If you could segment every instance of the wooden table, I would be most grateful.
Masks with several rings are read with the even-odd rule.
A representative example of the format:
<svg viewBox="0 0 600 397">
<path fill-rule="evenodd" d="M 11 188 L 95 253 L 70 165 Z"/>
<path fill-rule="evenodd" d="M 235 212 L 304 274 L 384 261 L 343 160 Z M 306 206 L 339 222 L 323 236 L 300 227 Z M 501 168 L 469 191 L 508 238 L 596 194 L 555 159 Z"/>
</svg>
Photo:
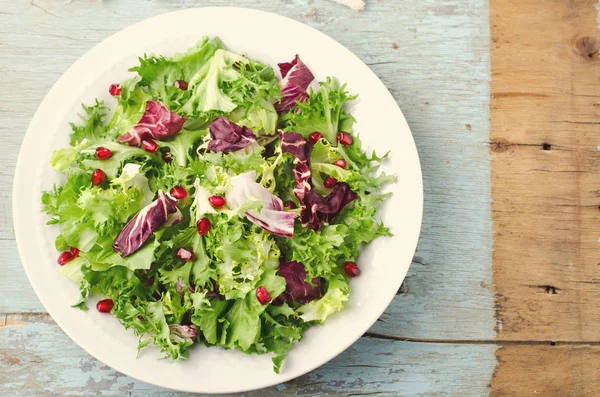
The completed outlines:
<svg viewBox="0 0 600 397">
<path fill-rule="evenodd" d="M 300 20 L 335 38 L 364 60 L 390 89 L 410 123 L 421 157 L 425 190 L 425 213 L 419 246 L 406 281 L 388 310 L 358 343 L 321 368 L 290 382 L 244 396 L 303 395 L 349 395 L 412 396 L 416 395 L 493 396 L 543 395 L 552 396 L 600 396 L 600 107 L 598 4 L 590 0 L 368 0 L 365 11 L 356 12 L 327 0 L 160 1 L 156 0 L 59 1 L 55 0 L 0 0 L 0 132 L 3 144 L 0 153 L 0 337 L 0 395 L 181 396 L 121 375 L 96 361 L 64 335 L 42 308 L 27 280 L 18 257 L 12 229 L 11 188 L 17 153 L 28 123 L 46 92 L 71 63 L 107 36 L 139 20 L 168 11 L 202 5 L 239 5 L 272 11 Z"/>
</svg>

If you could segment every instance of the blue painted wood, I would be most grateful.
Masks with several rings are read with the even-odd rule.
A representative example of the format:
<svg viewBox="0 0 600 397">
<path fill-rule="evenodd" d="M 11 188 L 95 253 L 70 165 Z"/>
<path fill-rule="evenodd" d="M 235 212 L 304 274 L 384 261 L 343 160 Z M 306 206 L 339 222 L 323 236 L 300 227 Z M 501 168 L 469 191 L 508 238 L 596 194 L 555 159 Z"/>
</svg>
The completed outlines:
<svg viewBox="0 0 600 397">
<path fill-rule="evenodd" d="M 410 125 L 421 156 L 425 193 L 424 225 L 417 253 L 402 291 L 370 332 L 394 338 L 485 340 L 494 339 L 494 316 L 491 268 L 490 168 L 486 143 L 489 137 L 489 20 L 486 0 L 465 0 L 402 2 L 395 0 L 367 0 L 365 11 L 357 12 L 328 0 L 206 0 L 186 0 L 70 1 L 36 0 L 29 2 L 0 1 L 0 69 L 4 78 L 0 98 L 0 135 L 4 141 L 0 157 L 0 184 L 11 187 L 16 155 L 28 123 L 46 92 L 70 64 L 107 36 L 139 20 L 168 11 L 199 5 L 240 5 L 276 12 L 306 23 L 335 38 L 364 60 L 380 77 L 398 101 Z M 385 395 L 479 395 L 484 394 L 495 365 L 495 345 L 467 346 L 404 343 L 368 339 L 362 340 L 340 358 L 287 387 L 286 393 L 345 395 L 367 389 Z M 50 324 L 35 323 L 0 332 L 34 347 L 27 351 L 34 361 L 39 357 L 35 373 L 14 365 L 0 375 L 20 380 L 31 390 L 79 394 L 96 386 L 106 395 L 158 395 L 160 391 L 102 368 Z M 0 313 L 43 312 L 42 307 L 28 284 L 17 255 L 12 230 L 10 189 L 0 189 L 0 308 Z M 32 379 L 39 372 L 45 380 L 58 367 L 83 369 L 63 372 L 46 385 Z M 11 347 L 0 338 L 0 360 L 15 356 L 6 352 Z M 384 346 L 392 346 L 393 356 L 384 356 Z M 59 350 L 54 350 L 52 339 L 60 338 Z M 16 358 L 32 365 L 27 355 Z"/>
<path fill-rule="evenodd" d="M 265 397 L 285 395 L 316 396 L 339 396 L 375 394 L 379 396 L 480 396 L 487 393 L 489 376 L 496 365 L 494 345 L 470 345 L 401 342 L 370 338 L 363 338 L 350 348 L 326 365 L 306 375 L 284 384 L 254 392 L 244 393 L 246 397 Z M 89 395 L 147 397 L 167 396 L 172 397 L 193 396 L 189 394 L 172 392 L 137 381 L 116 372 L 91 357 L 76 345 L 53 323 L 35 321 L 19 323 L 12 320 L 10 325 L 0 329 L 0 395 L 30 397 L 33 391 L 50 391 L 57 395 Z"/>
<path fill-rule="evenodd" d="M 412 129 L 421 156 L 425 190 L 425 208 L 423 228 L 417 256 L 406 281 L 406 292 L 398 297 L 372 331 L 383 334 L 410 337 L 453 339 L 490 339 L 494 337 L 493 294 L 488 288 L 491 283 L 491 241 L 489 159 L 485 143 L 488 137 L 489 101 L 489 44 L 487 1 L 480 0 L 438 2 L 431 0 L 401 4 L 391 0 L 370 2 L 364 11 L 358 13 L 328 0 L 246 1 L 237 4 L 278 12 L 305 22 L 334 37 L 364 60 L 379 75 L 398 101 Z M 0 175 L 3 185 L 10 186 L 18 148 L 27 124 L 44 94 L 69 65 L 96 43 L 123 27 L 152 15 L 189 6 L 229 4 L 227 1 L 180 1 L 175 3 L 135 0 L 124 2 L 61 2 L 37 0 L 30 4 L 0 0 L 7 14 L 0 25 L 0 66 L 4 74 L 5 87 L 0 92 L 0 102 L 7 111 L 0 113 L 0 132 L 9 149 L 0 151 Z M 0 298 L 0 310 L 7 312 L 38 311 L 42 309 L 30 290 L 15 291 L 19 299 Z M 0 239 L 12 239 L 9 189 L 0 189 Z M 20 273 L 20 264 L 13 251 L 15 245 L 7 244 L 8 262 L 0 265 Z M 15 286 L 0 278 L 0 290 L 13 290 Z"/>
</svg>

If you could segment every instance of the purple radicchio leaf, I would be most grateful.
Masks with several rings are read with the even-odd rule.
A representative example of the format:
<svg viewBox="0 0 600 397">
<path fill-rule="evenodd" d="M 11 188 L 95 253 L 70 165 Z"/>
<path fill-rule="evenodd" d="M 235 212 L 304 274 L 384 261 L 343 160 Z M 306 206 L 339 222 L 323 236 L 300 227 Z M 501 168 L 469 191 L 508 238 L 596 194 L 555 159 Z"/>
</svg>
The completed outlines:
<svg viewBox="0 0 600 397">
<path fill-rule="evenodd" d="M 295 184 L 294 193 L 301 205 L 302 210 L 300 219 L 303 225 L 318 231 L 322 222 L 330 223 L 343 209 L 343 208 L 358 197 L 351 189 L 349 185 L 345 183 L 338 183 L 330 194 L 324 197 L 318 194 L 312 190 L 311 172 L 309 161 L 312 145 L 305 140 L 300 134 L 285 132 L 281 134 L 281 151 L 289 153 L 294 157 L 294 172 Z"/>
<path fill-rule="evenodd" d="M 153 202 L 138 212 L 125 226 L 115 240 L 113 244 L 113 249 L 118 252 L 123 257 L 127 257 L 136 251 L 150 238 L 153 233 L 166 223 L 169 215 L 177 212 L 177 200 L 159 190 L 157 199 Z"/>
<path fill-rule="evenodd" d="M 293 237 L 295 213 L 285 211 L 282 200 L 268 191 L 265 187 L 255 181 L 256 177 L 256 171 L 248 171 L 248 172 L 235 176 L 231 178 L 231 184 L 232 188 L 227 192 L 226 197 L 230 208 L 235 209 L 245 204 L 250 200 L 257 200 L 263 203 L 261 211 L 249 210 L 245 213 L 249 220 L 273 235 L 290 238 Z"/>
<path fill-rule="evenodd" d="M 292 262 L 281 264 L 277 273 L 286 280 L 286 290 L 275 300 L 274 304 L 281 304 L 284 300 L 290 303 L 294 302 L 305 303 L 321 298 L 324 293 L 324 279 L 317 277 L 312 279 L 310 283 L 306 282 L 306 273 L 304 265 L 298 262 Z"/>
<path fill-rule="evenodd" d="M 297 54 L 291 62 L 278 64 L 282 77 L 279 83 L 281 91 L 281 100 L 274 105 L 277 112 L 280 114 L 290 111 L 295 106 L 298 101 L 304 102 L 308 96 L 307 89 L 314 78 L 314 76 L 307 66 L 301 60 Z"/>
<path fill-rule="evenodd" d="M 208 145 L 208 149 L 214 152 L 230 153 L 244 148 L 249 146 L 256 141 L 256 137 L 250 129 L 246 126 L 242 127 L 232 122 L 225 117 L 222 116 L 210 122 L 209 129 L 211 140 Z"/>
<path fill-rule="evenodd" d="M 169 327 L 170 333 L 170 337 L 177 343 L 188 341 L 192 342 L 196 340 L 198 334 L 196 329 L 194 325 L 190 325 L 170 324 Z"/>
<path fill-rule="evenodd" d="M 166 106 L 160 102 L 156 101 L 147 101 L 145 111 L 139 122 L 123 135 L 117 138 L 117 142 L 126 143 L 131 146 L 140 146 L 144 139 L 164 140 L 175 135 L 181 130 L 186 119 L 168 110 Z"/>
<path fill-rule="evenodd" d="M 301 204 L 303 204 L 305 192 L 312 190 L 311 181 L 311 172 L 309 166 L 307 151 L 307 141 L 299 134 L 291 132 L 283 132 L 281 135 L 281 139 L 280 144 L 282 152 L 290 153 L 294 159 L 293 161 L 294 165 L 294 174 L 295 184 L 294 193 Z"/>
<path fill-rule="evenodd" d="M 338 183 L 330 194 L 324 197 L 311 190 L 307 192 L 304 197 L 304 203 L 305 207 L 301 215 L 301 220 L 303 225 L 307 225 L 314 230 L 318 230 L 322 222 L 329 223 L 340 213 L 345 206 L 357 198 L 357 194 L 353 192 L 348 184 L 344 183 Z"/>
</svg>

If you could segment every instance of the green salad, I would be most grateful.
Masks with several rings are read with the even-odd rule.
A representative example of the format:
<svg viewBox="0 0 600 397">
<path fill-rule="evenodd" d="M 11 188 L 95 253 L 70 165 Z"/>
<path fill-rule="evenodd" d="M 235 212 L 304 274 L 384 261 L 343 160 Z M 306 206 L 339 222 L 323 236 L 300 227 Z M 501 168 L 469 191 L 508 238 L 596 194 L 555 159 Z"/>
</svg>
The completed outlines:
<svg viewBox="0 0 600 397">
<path fill-rule="evenodd" d="M 139 337 L 139 349 L 153 344 L 171 359 L 188 358 L 189 348 L 196 344 L 234 349 L 250 354 L 273 353 L 274 369 L 277 373 L 288 351 L 308 327 L 324 322 L 330 315 L 342 309 L 349 296 L 351 278 L 361 274 L 356 262 L 362 246 L 390 232 L 375 216 L 377 205 L 389 195 L 381 193 L 382 185 L 395 179 L 377 171 L 382 158 L 362 152 L 359 138 L 351 133 L 354 119 L 344 106 L 355 98 L 333 76 L 316 84 L 309 68 L 296 56 L 292 61 L 278 64 L 280 80 L 270 66 L 228 51 L 218 38 L 204 38 L 188 51 L 171 57 L 144 55 L 131 70 L 135 77 L 109 87 L 113 99 L 84 106 L 81 122 L 71 125 L 70 146 L 53 152 L 50 161 L 53 168 L 64 175 L 64 183 L 42 194 L 43 209 L 60 232 L 55 242 L 60 272 L 80 285 L 81 299 L 72 306 L 85 310 L 91 294 L 102 296 L 96 305 L 98 311 L 111 314 Z"/>
</svg>

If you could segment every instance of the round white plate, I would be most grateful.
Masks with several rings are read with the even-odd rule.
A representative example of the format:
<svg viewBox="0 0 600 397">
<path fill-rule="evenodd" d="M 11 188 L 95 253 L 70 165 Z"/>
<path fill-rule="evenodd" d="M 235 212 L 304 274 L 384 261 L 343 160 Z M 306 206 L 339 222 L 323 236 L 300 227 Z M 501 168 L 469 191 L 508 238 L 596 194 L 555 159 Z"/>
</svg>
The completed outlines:
<svg viewBox="0 0 600 397">
<path fill-rule="evenodd" d="M 125 374 L 152 384 L 183 391 L 207 393 L 241 392 L 274 385 L 302 375 L 329 361 L 357 340 L 383 313 L 403 281 L 415 250 L 420 230 L 423 196 L 420 166 L 416 149 L 410 130 L 396 102 L 376 75 L 358 58 L 337 42 L 320 32 L 299 22 L 270 13 L 240 8 L 196 8 L 170 13 L 146 20 L 120 31 L 96 46 L 70 67 L 49 92 L 31 122 L 19 155 L 13 191 L 14 227 L 19 250 L 26 272 L 40 300 L 57 324 L 80 346 L 102 362 Z M 41 213 L 40 192 L 62 182 L 48 163 L 52 150 L 68 145 L 69 121 L 77 121 L 82 103 L 91 105 L 96 97 L 112 108 L 116 102 L 107 92 L 108 85 L 129 77 L 128 68 L 136 64 L 138 57 L 145 53 L 168 55 L 183 51 L 195 44 L 204 35 L 219 36 L 230 49 L 276 67 L 277 62 L 289 61 L 298 53 L 319 80 L 331 75 L 348 84 L 349 91 L 360 94 L 350 109 L 357 120 L 355 127 L 365 146 L 383 153 L 391 149 L 392 155 L 385 165 L 387 171 L 397 174 L 398 182 L 389 189 L 395 193 L 382 210 L 382 218 L 390 226 L 395 237 L 378 239 L 365 250 L 358 261 L 362 274 L 351 282 L 352 295 L 345 309 L 329 318 L 323 326 L 315 326 L 307 331 L 304 339 L 291 350 L 278 375 L 273 373 L 270 355 L 252 356 L 219 348 L 197 347 L 191 350 L 189 360 L 176 362 L 156 359 L 161 355 L 154 349 L 145 349 L 137 359 L 137 338 L 111 317 L 97 312 L 91 299 L 87 313 L 70 307 L 78 299 L 78 286 L 59 274 L 54 243 L 58 228 L 44 225 L 48 218 Z"/>
</svg>

